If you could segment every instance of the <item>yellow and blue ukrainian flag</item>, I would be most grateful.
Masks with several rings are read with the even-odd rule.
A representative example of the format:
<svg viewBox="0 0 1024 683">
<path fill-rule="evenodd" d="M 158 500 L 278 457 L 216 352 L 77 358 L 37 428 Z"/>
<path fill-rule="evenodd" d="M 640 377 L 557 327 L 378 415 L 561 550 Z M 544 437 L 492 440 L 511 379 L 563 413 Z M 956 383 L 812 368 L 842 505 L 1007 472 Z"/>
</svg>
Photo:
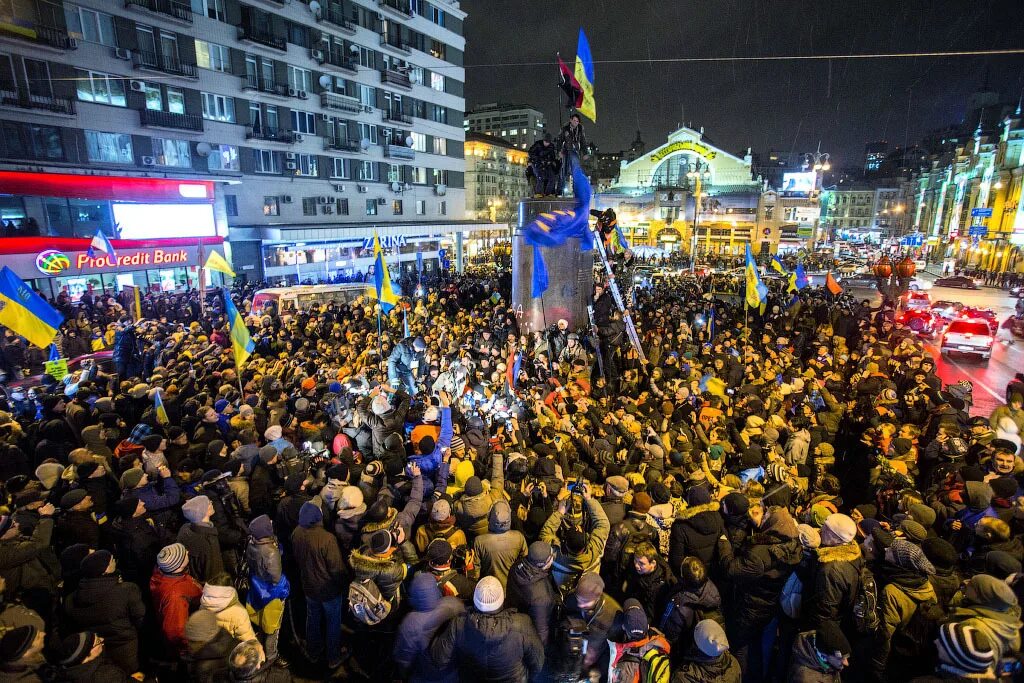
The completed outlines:
<svg viewBox="0 0 1024 683">
<path fill-rule="evenodd" d="M 374 285 L 376 297 L 380 303 L 382 312 L 386 314 L 398 303 L 399 298 L 393 290 L 390 276 L 378 235 L 375 230 L 374 235 Z"/>
<path fill-rule="evenodd" d="M 240 369 L 254 350 L 255 345 L 251 338 L 250 333 L 232 300 L 229 293 L 225 290 L 224 294 L 225 306 L 225 315 L 228 323 L 233 350 L 237 367 Z"/>
<path fill-rule="evenodd" d="M 595 76 L 592 56 L 588 40 L 582 28 L 579 33 L 577 52 L 574 75 L 582 91 L 582 103 L 578 106 L 578 111 L 596 123 L 596 104 L 594 93 Z"/>
<path fill-rule="evenodd" d="M 162 400 L 162 389 L 156 389 L 154 396 L 154 408 L 157 422 L 163 425 L 167 425 L 170 421 L 166 409 Z"/>
<path fill-rule="evenodd" d="M 32 290 L 9 268 L 9 267 L 4 266 L 0 273 L 0 324 L 9 328 L 35 345 L 44 349 L 52 342 L 64 320 L 63 316 Z"/>
<path fill-rule="evenodd" d="M 746 280 L 746 302 L 749 307 L 758 307 L 766 300 L 767 292 L 767 288 L 761 281 L 757 269 L 749 244 L 746 244 L 746 260 L 745 270 Z"/>
</svg>

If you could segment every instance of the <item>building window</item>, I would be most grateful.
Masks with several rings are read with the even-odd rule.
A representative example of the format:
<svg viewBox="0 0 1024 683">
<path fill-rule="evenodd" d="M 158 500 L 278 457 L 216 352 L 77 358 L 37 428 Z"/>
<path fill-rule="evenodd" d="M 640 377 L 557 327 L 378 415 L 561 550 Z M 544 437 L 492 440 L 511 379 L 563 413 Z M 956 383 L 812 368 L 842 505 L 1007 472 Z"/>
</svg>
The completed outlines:
<svg viewBox="0 0 1024 683">
<path fill-rule="evenodd" d="M 429 17 L 431 21 L 439 26 L 444 27 L 445 25 L 445 17 L 446 15 L 444 11 L 436 6 L 430 5 Z"/>
<path fill-rule="evenodd" d="M 273 151 L 256 149 L 254 151 L 254 167 L 256 172 L 261 173 L 281 173 L 279 157 Z"/>
<path fill-rule="evenodd" d="M 392 203 L 392 211 L 393 215 L 403 215 L 403 201 L 399 199 L 395 199 Z"/>
<path fill-rule="evenodd" d="M 439 105 L 430 105 L 430 120 L 435 122 L 447 124 L 448 120 L 448 112 L 447 107 Z"/>
<path fill-rule="evenodd" d="M 175 88 L 167 88 L 167 96 L 168 110 L 170 113 L 183 114 L 185 113 L 185 103 L 183 91 Z"/>
<path fill-rule="evenodd" d="M 448 171 L 443 169 L 433 169 L 432 174 L 432 183 L 435 185 L 448 185 Z"/>
<path fill-rule="evenodd" d="M 192 11 L 198 14 L 203 15 L 215 20 L 222 21 L 226 21 L 225 6 L 225 0 L 191 0 Z"/>
<path fill-rule="evenodd" d="M 143 85 L 145 97 L 146 109 L 154 111 L 163 111 L 163 101 L 162 92 L 159 85 L 152 85 L 145 83 Z"/>
<path fill-rule="evenodd" d="M 87 42 L 96 43 L 111 47 L 116 47 L 116 37 L 112 15 L 94 10 L 75 6 L 66 6 L 65 10 L 68 32 L 81 35 L 81 39 Z"/>
<path fill-rule="evenodd" d="M 157 165 L 181 168 L 191 168 L 191 157 L 189 141 L 157 138 L 153 138 L 153 153 L 157 161 Z"/>
<path fill-rule="evenodd" d="M 371 144 L 377 144 L 377 128 L 375 125 L 366 123 L 358 123 L 358 128 L 360 139 L 368 139 Z"/>
<path fill-rule="evenodd" d="M 131 137 L 127 134 L 113 133 L 85 130 L 88 161 L 99 162 L 129 164 L 134 162 Z"/>
<path fill-rule="evenodd" d="M 291 119 L 293 132 L 307 134 L 315 134 L 315 116 L 313 113 L 296 110 L 291 110 Z"/>
<path fill-rule="evenodd" d="M 309 46 L 309 32 L 307 28 L 299 24 L 288 22 L 288 42 L 307 49 Z"/>
<path fill-rule="evenodd" d="M 417 66 L 411 66 L 408 74 L 410 79 L 411 83 L 419 85 L 424 85 L 424 68 Z"/>
<path fill-rule="evenodd" d="M 229 48 L 224 46 L 199 40 L 195 40 L 195 48 L 198 66 L 205 69 L 221 72 L 230 73 L 230 55 Z"/>
<path fill-rule="evenodd" d="M 414 167 L 412 170 L 412 184 L 420 184 L 422 185 L 427 183 L 427 168 L 423 167 Z"/>
<path fill-rule="evenodd" d="M 421 216 L 426 214 L 426 200 L 416 200 L 416 214 Z"/>
<path fill-rule="evenodd" d="M 447 139 L 440 137 L 435 136 L 433 139 L 433 153 L 439 155 L 447 155 Z"/>
<path fill-rule="evenodd" d="M 446 45 L 442 42 L 435 39 L 430 40 L 429 54 L 439 59 L 446 61 Z"/>
<path fill-rule="evenodd" d="M 218 145 L 211 145 L 211 151 L 208 156 L 208 169 L 211 171 L 240 171 L 239 151 L 237 146 L 224 144 Z"/>
<path fill-rule="evenodd" d="M 57 127 L 47 126 L 27 125 L 28 135 L 35 159 L 64 160 L 64 155 L 60 131 Z"/>
<path fill-rule="evenodd" d="M 77 95 L 79 100 L 89 102 L 125 107 L 126 101 L 124 87 L 124 81 L 118 77 L 98 72 L 86 71 L 79 79 L 77 83 Z"/>
<path fill-rule="evenodd" d="M 332 161 L 331 177 L 339 179 L 349 179 L 349 168 L 346 159 L 340 158 L 333 158 Z"/>
<path fill-rule="evenodd" d="M 226 215 L 229 217 L 237 217 L 238 215 L 237 195 L 226 195 L 224 197 Z"/>
<path fill-rule="evenodd" d="M 431 72 L 431 88 L 436 91 L 441 92 L 445 92 L 445 79 L 444 75 L 437 73 Z"/>
<path fill-rule="evenodd" d="M 297 164 L 296 175 L 308 177 L 315 177 L 319 175 L 318 168 L 318 156 L 311 154 L 298 154 L 296 158 Z"/>
<path fill-rule="evenodd" d="M 426 135 L 422 133 L 412 132 L 411 135 L 413 142 L 412 149 L 418 152 L 426 152 Z"/>
<path fill-rule="evenodd" d="M 362 46 L 358 46 L 357 58 L 358 64 L 363 67 L 371 69 L 375 69 L 375 54 L 373 50 Z"/>
<path fill-rule="evenodd" d="M 447 208 L 446 201 L 443 200 L 439 202 L 439 215 L 447 215 Z"/>
<path fill-rule="evenodd" d="M 336 202 L 336 213 L 340 215 L 349 215 L 349 200 L 346 198 L 339 198 Z"/>
<path fill-rule="evenodd" d="M 376 181 L 378 177 L 377 174 L 377 166 L 375 162 L 367 161 L 360 161 L 358 166 L 357 179 L 363 181 Z"/>
<path fill-rule="evenodd" d="M 372 107 L 376 107 L 376 88 L 361 84 L 357 84 L 358 92 L 358 96 L 361 104 L 365 106 Z"/>
<path fill-rule="evenodd" d="M 202 105 L 202 114 L 205 119 L 230 123 L 235 123 L 234 98 L 223 95 L 204 92 L 201 93 Z"/>
<path fill-rule="evenodd" d="M 371 216 L 377 215 L 377 199 L 366 199 L 366 215 Z"/>
<path fill-rule="evenodd" d="M 312 91 L 312 71 L 289 65 L 287 69 L 288 86 L 292 89 L 308 93 Z"/>
<path fill-rule="evenodd" d="M 317 213 L 317 205 L 318 197 L 304 197 L 302 200 L 302 211 L 304 216 L 315 216 Z"/>
<path fill-rule="evenodd" d="M 263 216 L 280 216 L 280 211 L 279 200 L 277 196 L 264 196 L 263 201 Z"/>
<path fill-rule="evenodd" d="M 401 166 L 393 164 L 389 164 L 388 167 L 387 180 L 389 183 L 396 182 L 401 182 Z"/>
</svg>

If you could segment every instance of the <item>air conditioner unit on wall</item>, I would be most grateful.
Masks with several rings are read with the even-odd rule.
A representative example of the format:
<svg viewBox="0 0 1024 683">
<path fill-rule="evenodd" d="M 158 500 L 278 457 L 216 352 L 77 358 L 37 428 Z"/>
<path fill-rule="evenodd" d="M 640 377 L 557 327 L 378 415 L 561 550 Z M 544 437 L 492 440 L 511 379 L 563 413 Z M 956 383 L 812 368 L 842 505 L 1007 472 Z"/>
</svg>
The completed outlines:
<svg viewBox="0 0 1024 683">
<path fill-rule="evenodd" d="M 326 204 L 330 202 L 331 198 L 327 196 L 318 196 L 317 200 L 319 204 Z"/>
<path fill-rule="evenodd" d="M 146 85 L 144 81 L 134 80 L 130 80 L 130 90 L 138 92 L 146 92 Z"/>
<path fill-rule="evenodd" d="M 367 193 L 368 189 L 367 186 L 363 185 L 357 185 L 357 192 L 362 193 Z"/>
<path fill-rule="evenodd" d="M 119 59 L 126 60 L 131 60 L 131 51 L 127 49 L 123 48 L 114 48 L 114 56 Z"/>
<path fill-rule="evenodd" d="M 291 160 L 293 160 L 297 158 L 296 153 L 292 152 L 287 152 L 285 155 L 286 159 Z"/>
<path fill-rule="evenodd" d="M 297 170 L 298 166 L 296 162 L 292 161 L 288 161 L 290 162 L 286 162 L 285 166 L 286 170 L 293 171 Z"/>
<path fill-rule="evenodd" d="M 291 195 L 283 195 L 280 197 L 281 203 L 286 204 L 290 204 L 293 200 Z"/>
<path fill-rule="evenodd" d="M 141 162 L 143 166 L 156 166 L 156 158 L 153 156 L 141 156 Z"/>
<path fill-rule="evenodd" d="M 331 205 L 324 205 L 322 208 L 322 213 L 325 214 L 332 214 L 335 208 Z"/>
<path fill-rule="evenodd" d="M 377 199 L 377 204 L 380 205 L 384 205 L 388 202 L 385 198 L 381 197 Z"/>
</svg>

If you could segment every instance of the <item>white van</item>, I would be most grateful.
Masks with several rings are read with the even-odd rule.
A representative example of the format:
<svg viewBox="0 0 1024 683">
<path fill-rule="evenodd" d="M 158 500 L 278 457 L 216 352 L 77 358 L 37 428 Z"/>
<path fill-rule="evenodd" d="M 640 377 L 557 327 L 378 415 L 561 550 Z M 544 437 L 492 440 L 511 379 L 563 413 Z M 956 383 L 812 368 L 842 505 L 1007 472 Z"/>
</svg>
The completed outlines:
<svg viewBox="0 0 1024 683">
<path fill-rule="evenodd" d="M 360 296 L 366 294 L 370 285 L 358 282 L 354 283 L 314 285 L 303 285 L 262 289 L 256 292 L 253 299 L 252 314 L 288 317 L 298 311 L 308 310 L 312 305 L 324 306 L 332 302 L 339 305 L 348 303 Z"/>
</svg>

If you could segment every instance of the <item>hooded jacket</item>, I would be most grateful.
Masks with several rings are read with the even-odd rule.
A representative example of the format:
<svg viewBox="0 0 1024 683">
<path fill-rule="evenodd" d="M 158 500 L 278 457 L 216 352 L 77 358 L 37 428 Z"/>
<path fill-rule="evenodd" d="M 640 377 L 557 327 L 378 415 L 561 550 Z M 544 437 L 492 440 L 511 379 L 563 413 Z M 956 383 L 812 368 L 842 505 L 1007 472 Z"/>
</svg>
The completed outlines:
<svg viewBox="0 0 1024 683">
<path fill-rule="evenodd" d="M 817 561 L 813 571 L 814 601 L 808 601 L 810 623 L 815 627 L 826 621 L 834 621 L 839 624 L 842 618 L 850 614 L 859 584 L 859 575 L 864 562 L 859 544 L 855 540 L 841 545 L 817 548 L 815 552 Z"/>
<path fill-rule="evenodd" d="M 152 603 L 165 640 L 174 653 L 181 655 L 187 651 L 187 641 L 184 634 L 185 625 L 190 613 L 198 603 L 203 591 L 198 582 L 189 573 L 177 574 L 165 574 L 159 568 L 155 568 L 150 579 L 150 591 Z"/>
<path fill-rule="evenodd" d="M 6 593 L 14 595 L 23 590 L 41 588 L 53 591 L 56 586 L 55 573 L 44 560 L 51 554 L 50 545 L 54 524 L 52 517 L 40 518 L 30 538 L 18 537 L 0 542 L 0 574 L 6 581 Z"/>
<path fill-rule="evenodd" d="M 509 572 L 516 561 L 527 554 L 528 548 L 522 532 L 512 530 L 512 515 L 511 508 L 505 500 L 495 502 L 489 513 L 488 532 L 478 537 L 474 543 L 474 553 L 479 562 L 482 576 L 493 576 L 501 582 L 502 586 L 506 586 Z"/>
<path fill-rule="evenodd" d="M 734 588 L 741 598 L 737 612 L 746 619 L 754 619 L 775 612 L 779 596 L 786 581 L 800 560 L 801 554 L 795 522 L 786 509 L 773 507 L 766 510 L 761 526 L 750 534 L 741 546 L 734 550 L 727 541 L 720 540 L 718 545 L 723 571 L 734 584 Z"/>
<path fill-rule="evenodd" d="M 124 582 L 115 574 L 109 574 L 94 578 L 83 578 L 80 582 L 78 588 L 64 600 L 64 611 L 71 623 L 79 629 L 93 631 L 105 639 L 108 656 L 127 671 L 138 671 L 138 629 L 143 625 L 146 609 L 141 597 L 141 591 L 135 584 Z"/>
<path fill-rule="evenodd" d="M 204 586 L 199 606 L 214 613 L 217 619 L 218 625 L 226 631 L 234 638 L 242 642 L 256 638 L 248 613 L 243 605 L 239 602 L 236 590 L 230 586 L 217 586 L 208 583 Z"/>
<path fill-rule="evenodd" d="M 369 427 L 372 433 L 372 450 L 379 458 L 385 452 L 384 441 L 389 434 L 401 432 L 404 425 L 405 417 L 410 405 L 410 398 L 406 392 L 400 389 L 391 397 L 392 408 L 383 415 L 376 415 L 370 408 L 370 396 L 366 397 L 359 402 L 356 407 L 357 412 L 363 423 Z"/>
<path fill-rule="evenodd" d="M 489 483 L 480 494 L 473 496 L 468 496 L 464 494 L 453 504 L 453 511 L 460 527 L 464 530 L 469 541 L 474 541 L 476 537 L 487 532 L 489 525 L 489 513 L 495 502 L 499 500 L 508 500 L 508 496 L 504 490 L 503 458 L 501 454 L 496 454 L 491 458 L 492 464 L 492 470 Z M 457 475 L 460 468 L 456 467 Z"/>
<path fill-rule="evenodd" d="M 629 511 L 619 523 L 613 525 L 609 519 L 610 528 L 609 536 L 602 559 L 605 568 L 602 573 L 610 579 L 621 580 L 622 571 L 629 568 L 623 566 L 623 548 L 632 537 L 636 541 L 649 541 L 656 549 L 659 545 L 659 530 L 649 523 L 649 519 L 646 513 Z M 602 510 L 608 509 L 602 504 Z"/>
<path fill-rule="evenodd" d="M 1014 606 L 1005 611 L 1000 611 L 996 609 L 980 605 L 966 605 L 955 608 L 950 619 L 977 628 L 984 633 L 998 650 L 997 661 L 1019 651 L 1021 647 L 1021 636 L 1020 631 L 1022 624 L 1020 606 Z"/>
<path fill-rule="evenodd" d="M 685 588 L 678 590 L 670 596 L 668 603 L 662 613 L 657 616 L 658 621 L 656 624 L 676 649 L 686 644 L 679 641 L 683 634 L 691 635 L 693 629 L 700 620 L 699 615 L 721 610 L 721 598 L 718 588 L 711 580 L 707 580 L 699 588 L 691 589 Z"/>
<path fill-rule="evenodd" d="M 551 575 L 551 568 L 544 569 L 535 565 L 526 557 L 521 557 L 513 566 L 509 573 L 506 589 L 506 605 L 529 615 L 544 646 L 548 645 L 556 609 L 559 602 L 559 596 Z"/>
<path fill-rule="evenodd" d="M 321 602 L 329 601 L 341 595 L 345 569 L 337 539 L 320 524 L 315 524 L 309 528 L 300 526 L 293 531 L 291 538 L 291 544 L 295 562 L 300 569 L 301 587 L 306 596 Z"/>
<path fill-rule="evenodd" d="M 798 634 L 794 643 L 789 675 L 786 680 L 792 683 L 840 683 L 840 672 L 822 663 L 818 656 L 814 643 L 815 631 L 809 631 Z"/>
<path fill-rule="evenodd" d="M 205 583 L 226 572 L 217 528 L 212 525 L 189 523 L 180 528 L 176 539 L 185 546 L 189 554 L 189 570 L 198 581 Z"/>
<path fill-rule="evenodd" d="M 740 683 L 742 676 L 742 671 L 737 660 L 729 651 L 715 658 L 708 658 L 697 651 L 695 655 L 686 659 L 677 669 L 672 679 L 673 683 Z"/>
<path fill-rule="evenodd" d="M 402 583 L 408 574 L 409 567 L 418 560 L 415 549 L 409 541 L 405 541 L 388 556 L 381 556 L 373 554 L 366 546 L 352 552 L 349 562 L 354 574 L 354 580 L 361 581 L 372 579 L 376 584 L 383 598 L 389 600 L 394 600 L 399 597 L 399 593 Z"/>
<path fill-rule="evenodd" d="M 717 501 L 686 508 L 679 512 L 671 528 L 668 560 L 671 567 L 678 569 L 686 556 L 696 556 L 708 567 L 712 567 L 716 556 L 717 542 L 724 529 L 724 523 L 719 511 L 721 506 Z"/>
<path fill-rule="evenodd" d="M 582 574 L 588 571 L 598 572 L 610 529 L 608 520 L 600 504 L 594 498 L 583 500 L 591 521 L 590 528 L 586 530 L 588 543 L 580 553 L 570 553 L 561 545 L 557 535 L 564 515 L 556 508 L 545 523 L 541 531 L 539 540 L 550 543 L 555 550 L 556 555 L 552 571 L 553 578 L 559 587 L 566 587 Z"/>
<path fill-rule="evenodd" d="M 453 664 L 458 668 L 460 680 L 475 681 L 488 681 L 492 683 L 516 683 L 533 678 L 541 671 L 544 661 L 544 651 L 535 629 L 529 618 L 513 609 L 502 609 L 495 613 L 482 613 L 474 610 L 456 617 L 431 645 L 431 655 L 436 664 L 442 666 Z"/>
<path fill-rule="evenodd" d="M 454 666 L 437 667 L 430 656 L 430 644 L 436 634 L 454 618 L 465 613 L 464 603 L 456 597 L 442 597 L 433 576 L 429 574 L 420 574 L 414 579 L 407 599 L 411 610 L 402 620 L 397 631 L 393 652 L 397 673 L 413 683 L 457 683 L 458 677 Z M 430 580 L 429 584 L 417 580 L 419 576 L 426 576 Z"/>
</svg>

